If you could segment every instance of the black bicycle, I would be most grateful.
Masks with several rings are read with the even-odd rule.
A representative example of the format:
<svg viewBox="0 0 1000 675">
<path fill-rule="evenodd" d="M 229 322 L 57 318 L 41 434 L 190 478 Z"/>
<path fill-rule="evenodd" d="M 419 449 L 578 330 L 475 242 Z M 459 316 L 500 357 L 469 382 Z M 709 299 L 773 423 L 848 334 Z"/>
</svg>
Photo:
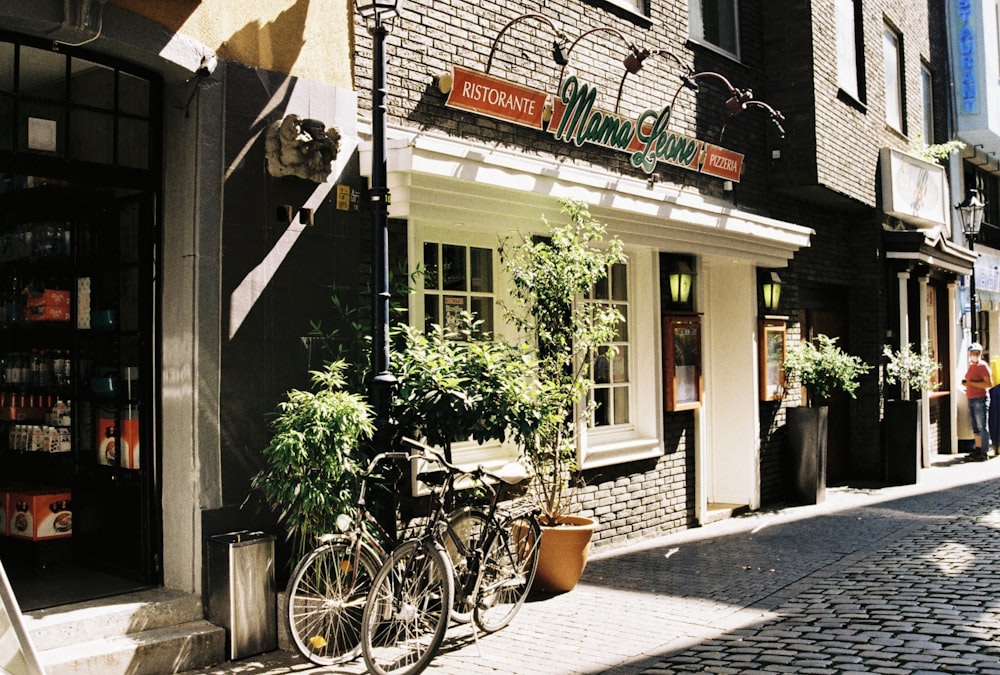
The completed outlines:
<svg viewBox="0 0 1000 675">
<path fill-rule="evenodd" d="M 420 534 L 399 544 L 388 556 L 372 582 L 362 616 L 361 636 L 362 650 L 368 671 L 380 675 L 407 675 L 421 672 L 429 663 L 442 642 L 455 606 L 470 612 L 475 626 L 487 633 L 508 626 L 528 595 L 537 564 L 541 530 L 537 520 L 537 509 L 525 499 L 501 505 L 502 486 L 518 484 L 527 477 L 523 467 L 515 462 L 494 473 L 480 466 L 470 470 L 450 463 L 436 450 L 411 439 L 403 439 L 423 461 L 439 465 L 442 469 L 419 472 L 416 479 L 431 488 L 431 509 Z M 482 488 L 490 498 L 486 513 L 475 511 L 471 521 L 481 525 L 478 532 L 456 531 L 448 508 L 455 491 L 466 483 Z"/>
</svg>

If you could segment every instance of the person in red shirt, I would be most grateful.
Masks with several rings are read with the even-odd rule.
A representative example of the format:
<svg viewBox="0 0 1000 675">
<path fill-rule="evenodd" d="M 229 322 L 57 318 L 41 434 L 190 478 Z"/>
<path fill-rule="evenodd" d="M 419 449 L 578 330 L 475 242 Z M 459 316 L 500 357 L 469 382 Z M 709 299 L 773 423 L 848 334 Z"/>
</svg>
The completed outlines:
<svg viewBox="0 0 1000 675">
<path fill-rule="evenodd" d="M 966 391 L 971 425 L 975 434 L 981 438 L 981 446 L 977 447 L 967 458 L 971 461 L 986 461 L 991 445 L 988 424 L 988 416 L 989 402 L 988 391 L 992 386 L 992 376 L 990 367 L 981 359 L 983 349 L 981 344 L 974 342 L 969 345 L 969 366 L 961 384 L 966 385 Z"/>
</svg>

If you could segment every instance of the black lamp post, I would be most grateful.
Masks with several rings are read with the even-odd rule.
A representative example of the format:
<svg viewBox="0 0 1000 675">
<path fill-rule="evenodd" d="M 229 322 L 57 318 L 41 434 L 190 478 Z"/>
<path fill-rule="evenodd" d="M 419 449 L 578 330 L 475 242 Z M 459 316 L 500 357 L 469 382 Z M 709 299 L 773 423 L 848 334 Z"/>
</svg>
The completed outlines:
<svg viewBox="0 0 1000 675">
<path fill-rule="evenodd" d="M 985 204 L 978 189 L 969 189 L 966 196 L 965 200 L 955 207 L 959 212 L 962 222 L 962 229 L 967 239 L 970 251 L 974 250 L 974 242 L 980 231 L 984 214 Z M 972 342 L 978 342 L 977 311 L 977 306 L 975 280 L 975 269 L 973 264 L 973 269 L 970 275 L 970 308 L 971 312 L 970 337 Z"/>
<path fill-rule="evenodd" d="M 396 381 L 390 370 L 389 327 L 388 216 L 389 191 L 387 183 L 385 80 L 385 38 L 388 32 L 385 22 L 399 15 L 403 0 L 357 0 L 356 9 L 370 24 L 370 32 L 373 38 L 372 97 L 372 157 L 370 193 L 372 216 L 373 261 L 372 266 L 372 322 L 373 336 L 371 358 L 370 400 L 376 416 L 375 448 L 378 452 L 388 450 L 392 440 L 391 417 L 391 400 Z"/>
</svg>

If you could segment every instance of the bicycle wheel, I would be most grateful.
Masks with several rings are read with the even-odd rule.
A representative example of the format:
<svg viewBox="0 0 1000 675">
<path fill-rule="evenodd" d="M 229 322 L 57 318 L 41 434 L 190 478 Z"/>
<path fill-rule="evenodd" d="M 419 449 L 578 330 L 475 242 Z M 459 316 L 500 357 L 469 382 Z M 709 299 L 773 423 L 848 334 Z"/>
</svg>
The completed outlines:
<svg viewBox="0 0 1000 675">
<path fill-rule="evenodd" d="M 486 544 L 481 580 L 477 591 L 473 614 L 473 618 L 477 626 L 486 633 L 494 632 L 508 625 L 523 604 L 528 594 L 537 566 L 541 529 L 535 518 L 527 515 L 522 515 L 504 521 Z"/>
<path fill-rule="evenodd" d="M 477 570 L 471 568 L 469 560 L 461 552 L 450 535 L 443 535 L 444 547 L 452 564 L 454 581 L 454 600 L 451 613 L 451 619 L 459 623 L 468 623 L 472 618 L 472 598 Z M 479 545 L 488 517 L 481 512 L 468 507 L 463 507 L 452 512 L 448 517 L 452 532 L 457 536 L 467 551 Z"/>
<path fill-rule="evenodd" d="M 381 567 L 374 580 L 362 617 L 362 651 L 368 672 L 378 675 L 411 675 L 421 672 L 430 662 L 444 638 L 453 597 L 453 581 L 447 556 L 443 549 L 417 540 L 410 540 L 399 545 Z"/>
<path fill-rule="evenodd" d="M 374 553 L 366 547 L 343 541 L 335 541 L 320 546 L 309 553 L 294 569 L 287 588 L 287 616 L 290 636 L 295 646 L 304 657 L 317 665 L 332 665 L 355 659 L 360 651 L 362 611 L 363 607 L 380 562 Z"/>
</svg>

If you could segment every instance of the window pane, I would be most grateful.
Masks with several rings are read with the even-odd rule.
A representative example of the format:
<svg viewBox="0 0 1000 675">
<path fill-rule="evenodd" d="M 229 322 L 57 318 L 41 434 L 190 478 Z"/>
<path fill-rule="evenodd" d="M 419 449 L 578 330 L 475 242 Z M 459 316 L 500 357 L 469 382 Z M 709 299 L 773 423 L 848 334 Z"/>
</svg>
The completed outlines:
<svg viewBox="0 0 1000 675">
<path fill-rule="evenodd" d="M 466 250 L 465 246 L 442 245 L 442 274 L 441 272 L 443 289 L 463 291 L 467 290 L 466 263 Z"/>
<path fill-rule="evenodd" d="M 143 120 L 128 118 L 119 118 L 118 151 L 118 164 L 122 166 L 141 169 L 149 168 L 149 123 Z"/>
<path fill-rule="evenodd" d="M 106 164 L 112 164 L 114 119 L 112 114 L 95 112 L 84 110 L 73 110 L 70 117 L 71 121 L 69 144 L 69 155 L 71 159 L 81 160 Z"/>
<path fill-rule="evenodd" d="M 606 388 L 598 388 L 593 391 L 595 405 L 593 426 L 605 426 L 609 425 L 610 419 L 610 391 Z"/>
<path fill-rule="evenodd" d="M 150 108 L 150 85 L 148 80 L 137 77 L 124 73 L 119 73 L 119 109 L 122 113 L 140 116 L 148 116 Z"/>
<path fill-rule="evenodd" d="M 856 36 L 854 0 L 836 0 L 836 28 L 837 50 L 838 87 L 855 98 L 859 99 L 858 84 L 858 70 L 856 54 Z"/>
<path fill-rule="evenodd" d="M 902 130 L 902 105 L 899 74 L 899 38 L 890 28 L 885 28 L 883 34 L 884 58 L 884 76 L 886 105 L 885 118 L 887 123 L 897 130 Z"/>
<path fill-rule="evenodd" d="M 611 382 L 611 371 L 609 358 L 607 357 L 608 347 L 600 347 L 596 358 L 594 358 L 592 367 L 593 371 L 591 374 L 593 381 L 597 384 L 606 384 Z"/>
<path fill-rule="evenodd" d="M 109 110 L 114 109 L 114 90 L 115 74 L 113 69 L 88 61 L 80 59 L 71 59 L 70 101 L 74 103 Z"/>
<path fill-rule="evenodd" d="M 628 297 L 627 269 L 625 264 L 616 264 L 612 266 L 611 273 L 612 299 L 618 301 L 626 301 Z"/>
<path fill-rule="evenodd" d="M 926 65 L 921 64 L 921 86 L 922 108 L 922 134 L 924 142 L 929 145 L 934 143 L 934 118 L 932 88 L 932 76 L 930 71 Z"/>
<path fill-rule="evenodd" d="M 440 289 L 439 271 L 438 248 L 438 244 L 429 242 L 423 244 L 424 285 L 426 289 Z"/>
<path fill-rule="evenodd" d="M 738 55 L 738 35 L 736 9 L 736 0 L 693 0 L 689 4 L 689 30 L 693 38 L 713 44 L 734 55 Z"/>
<path fill-rule="evenodd" d="M 473 297 L 471 300 L 471 310 L 478 320 L 481 320 L 480 331 L 487 333 L 492 333 L 495 331 L 493 314 L 493 303 L 492 298 L 486 297 Z"/>
<path fill-rule="evenodd" d="M 470 248 L 470 265 L 471 269 L 470 290 L 476 292 L 493 292 L 492 275 L 492 249 L 474 248 Z"/>
<path fill-rule="evenodd" d="M 63 101 L 65 97 L 65 79 L 66 57 L 61 54 L 46 50 L 36 49 L 31 47 L 21 46 L 20 79 L 19 89 L 22 94 L 59 101 Z"/>
<path fill-rule="evenodd" d="M 612 381 L 615 383 L 626 383 L 629 381 L 628 374 L 628 347 L 620 346 L 612 362 Z"/>
<path fill-rule="evenodd" d="M 424 328 L 427 329 L 432 325 L 441 325 L 440 312 L 440 296 L 436 294 L 426 294 L 424 299 L 425 307 Z"/>
<path fill-rule="evenodd" d="M 0 91 L 9 92 L 13 92 L 14 88 L 14 45 L 11 43 L 0 43 Z"/>
<path fill-rule="evenodd" d="M 13 99 L 6 96 L 0 96 L 0 150 L 4 150 L 9 151 L 13 149 L 13 136 L 12 132 L 13 110 Z"/>
<path fill-rule="evenodd" d="M 628 395 L 629 391 L 627 387 L 614 387 L 614 424 L 626 424 L 630 421 L 629 408 L 629 399 Z"/>
<path fill-rule="evenodd" d="M 619 305 L 617 308 L 622 317 L 622 321 L 619 322 L 616 335 L 615 340 L 621 342 L 626 342 L 629 340 L 628 321 L 628 305 Z"/>
</svg>

